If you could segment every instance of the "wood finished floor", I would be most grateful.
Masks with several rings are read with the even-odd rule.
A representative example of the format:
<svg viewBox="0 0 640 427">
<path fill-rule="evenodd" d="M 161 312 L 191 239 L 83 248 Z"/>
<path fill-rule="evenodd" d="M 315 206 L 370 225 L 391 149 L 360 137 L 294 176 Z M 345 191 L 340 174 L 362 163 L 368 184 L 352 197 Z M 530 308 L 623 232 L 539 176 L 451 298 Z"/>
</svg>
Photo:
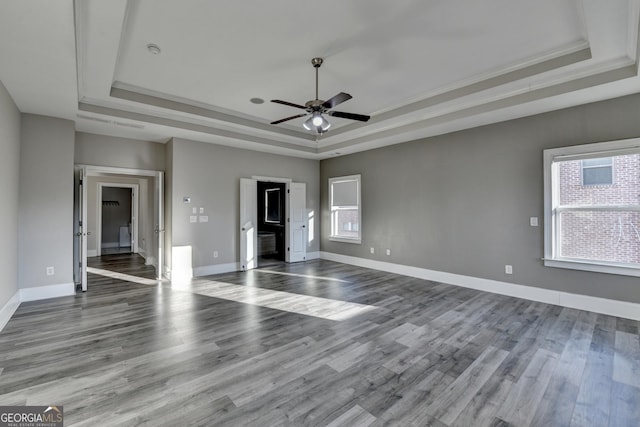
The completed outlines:
<svg viewBox="0 0 640 427">
<path fill-rule="evenodd" d="M 324 261 L 312 261 L 298 264 L 273 266 L 263 271 L 209 276 L 177 289 L 168 284 L 144 285 L 91 275 L 87 294 L 22 304 L 0 335 L 0 405 L 64 405 L 65 425 L 101 426 L 105 425 L 328 426 L 408 425 L 429 426 L 640 426 L 640 322 L 497 295 Z M 327 298 L 377 307 L 346 320 L 336 321 L 198 294 L 222 284 L 241 285 L 249 296 L 257 288 L 317 297 L 318 305 Z M 93 260 L 92 266 L 153 278 L 153 271 L 137 259 L 116 255 Z"/>
</svg>

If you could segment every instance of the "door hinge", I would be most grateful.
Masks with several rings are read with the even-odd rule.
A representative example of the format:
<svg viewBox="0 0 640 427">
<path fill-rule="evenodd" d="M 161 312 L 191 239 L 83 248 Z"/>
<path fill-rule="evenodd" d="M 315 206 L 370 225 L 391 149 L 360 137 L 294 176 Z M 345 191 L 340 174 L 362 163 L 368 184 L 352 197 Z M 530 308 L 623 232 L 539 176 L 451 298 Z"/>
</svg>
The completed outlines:
<svg viewBox="0 0 640 427">
<path fill-rule="evenodd" d="M 81 178 L 79 181 L 79 185 L 83 185 L 83 181 Z"/>
<path fill-rule="evenodd" d="M 288 253 L 290 250 L 290 248 L 288 246 L 287 249 Z"/>
<path fill-rule="evenodd" d="M 290 194 L 290 189 L 289 190 L 288 188 L 287 193 Z"/>
</svg>

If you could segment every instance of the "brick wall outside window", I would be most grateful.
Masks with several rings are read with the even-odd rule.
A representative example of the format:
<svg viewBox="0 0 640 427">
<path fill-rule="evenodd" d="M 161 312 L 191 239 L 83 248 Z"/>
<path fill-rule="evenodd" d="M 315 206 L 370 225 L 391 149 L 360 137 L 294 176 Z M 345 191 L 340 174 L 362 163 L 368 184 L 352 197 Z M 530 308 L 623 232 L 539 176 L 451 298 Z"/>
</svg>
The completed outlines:
<svg viewBox="0 0 640 427">
<path fill-rule="evenodd" d="M 640 212 L 590 211 L 573 212 L 562 212 L 559 219 L 561 229 L 560 246 L 561 256 L 573 258 L 640 264 Z M 640 154 L 613 157 L 613 184 L 588 186 L 583 185 L 581 160 L 559 162 L 560 206 L 621 205 L 640 205 Z"/>
</svg>

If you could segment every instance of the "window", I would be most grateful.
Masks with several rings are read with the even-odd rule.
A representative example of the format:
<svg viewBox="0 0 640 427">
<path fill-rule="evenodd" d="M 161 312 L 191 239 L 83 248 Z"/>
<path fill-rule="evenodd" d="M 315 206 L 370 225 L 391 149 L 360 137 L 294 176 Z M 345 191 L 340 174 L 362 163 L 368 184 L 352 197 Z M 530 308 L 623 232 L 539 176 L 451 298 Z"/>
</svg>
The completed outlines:
<svg viewBox="0 0 640 427">
<path fill-rule="evenodd" d="M 329 194 L 331 217 L 331 229 L 330 240 L 340 241 L 352 243 L 361 243 L 361 214 L 360 203 L 361 199 L 360 190 L 360 175 L 354 175 L 350 176 L 329 178 Z"/>
<path fill-rule="evenodd" d="M 640 276 L 640 139 L 627 140 L 545 150 L 544 154 L 545 170 L 545 265 L 592 271 Z"/>
<path fill-rule="evenodd" d="M 612 157 L 602 157 L 600 158 L 587 159 L 581 160 L 582 172 L 582 182 L 584 186 L 595 185 L 609 185 L 613 184 L 613 162 Z"/>
</svg>

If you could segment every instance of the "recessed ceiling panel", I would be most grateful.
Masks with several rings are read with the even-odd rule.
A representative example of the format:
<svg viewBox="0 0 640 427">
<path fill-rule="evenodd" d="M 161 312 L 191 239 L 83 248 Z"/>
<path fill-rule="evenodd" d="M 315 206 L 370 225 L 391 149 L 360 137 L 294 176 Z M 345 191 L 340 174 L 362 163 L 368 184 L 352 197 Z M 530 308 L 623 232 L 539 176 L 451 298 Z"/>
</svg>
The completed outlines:
<svg viewBox="0 0 640 427">
<path fill-rule="evenodd" d="M 283 105 L 250 103 L 250 98 L 281 99 L 301 104 L 315 97 L 314 69 L 309 62 L 313 56 L 323 56 L 326 63 L 320 68 L 319 97 L 325 100 L 342 90 L 355 97 L 341 106 L 341 110 L 372 114 L 394 108 L 464 82 L 476 79 L 505 67 L 553 55 L 585 42 L 584 20 L 578 2 L 571 0 L 520 1 L 506 0 L 466 1 L 376 0 L 307 2 L 267 1 L 143 0 L 129 3 L 114 80 L 155 93 L 207 104 L 214 108 L 267 122 L 298 113 Z M 146 46 L 152 42 L 162 51 L 153 55 Z M 335 120 L 336 127 L 349 121 Z"/>
</svg>

